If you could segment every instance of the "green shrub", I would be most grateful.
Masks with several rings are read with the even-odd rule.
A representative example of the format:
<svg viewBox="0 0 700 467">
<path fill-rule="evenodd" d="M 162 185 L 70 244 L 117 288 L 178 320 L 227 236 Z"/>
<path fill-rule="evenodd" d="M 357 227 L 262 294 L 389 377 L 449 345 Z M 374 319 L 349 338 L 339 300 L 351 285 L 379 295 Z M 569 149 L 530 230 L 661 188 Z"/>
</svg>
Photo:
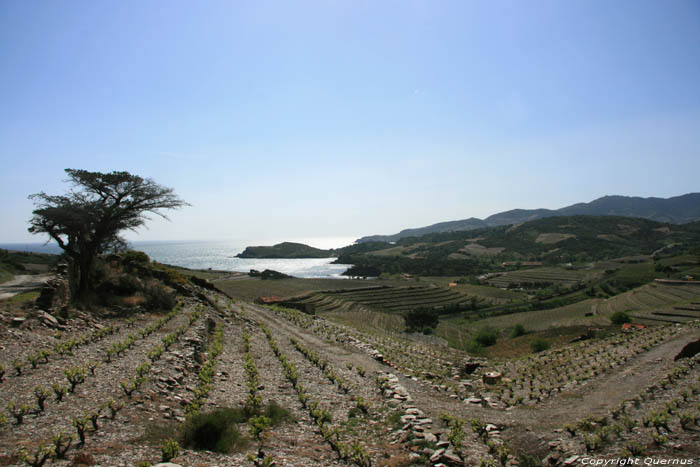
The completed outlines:
<svg viewBox="0 0 700 467">
<path fill-rule="evenodd" d="M 630 317 L 626 313 L 621 311 L 617 311 L 611 315 L 610 319 L 613 324 L 620 325 L 625 323 L 629 323 L 631 321 Z"/>
<path fill-rule="evenodd" d="M 511 333 L 511 337 L 513 338 L 518 337 L 523 335 L 527 332 L 522 324 L 518 324 L 516 325 L 515 325 Z"/>
<path fill-rule="evenodd" d="M 172 459 L 176 457 L 180 454 L 180 447 L 176 440 L 170 439 L 166 440 L 161 449 L 162 451 L 162 462 L 168 462 Z"/>
<path fill-rule="evenodd" d="M 129 250 L 121 254 L 124 262 L 128 264 L 137 264 L 146 265 L 150 263 L 150 259 L 148 255 L 141 251 Z"/>
<path fill-rule="evenodd" d="M 210 412 L 197 414 L 187 419 L 182 429 L 182 443 L 184 447 L 199 450 L 205 450 L 223 453 L 229 453 L 236 449 L 243 448 L 246 442 L 237 429 L 236 424 L 245 422 L 246 418 L 244 413 L 241 409 L 221 408 Z"/>
<path fill-rule="evenodd" d="M 484 328 L 479 330 L 474 338 L 475 342 L 484 347 L 492 346 L 492 345 L 496 344 L 498 338 L 498 334 L 496 330 L 489 328 Z"/>
<path fill-rule="evenodd" d="M 423 307 L 417 308 L 406 312 L 403 316 L 407 332 L 422 332 L 428 334 L 432 332 L 432 330 L 436 328 L 439 322 L 438 312 L 434 309 Z"/>
<path fill-rule="evenodd" d="M 533 340 L 530 345 L 533 352 L 537 353 L 543 351 L 548 350 L 551 346 L 550 342 L 545 339 L 541 338 L 536 338 L 538 339 Z"/>
</svg>

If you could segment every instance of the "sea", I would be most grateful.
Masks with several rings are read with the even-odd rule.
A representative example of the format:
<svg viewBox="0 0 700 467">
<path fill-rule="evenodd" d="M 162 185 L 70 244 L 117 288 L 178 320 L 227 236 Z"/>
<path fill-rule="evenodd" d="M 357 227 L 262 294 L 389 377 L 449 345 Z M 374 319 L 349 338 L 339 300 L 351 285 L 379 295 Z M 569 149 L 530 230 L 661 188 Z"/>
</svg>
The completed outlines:
<svg viewBox="0 0 700 467">
<path fill-rule="evenodd" d="M 322 278 L 347 279 L 341 274 L 352 265 L 342 264 L 332 264 L 337 258 L 307 259 L 263 259 L 235 258 L 246 246 L 260 245 L 260 242 L 226 241 L 134 241 L 129 243 L 130 248 L 145 252 L 151 259 L 162 263 L 194 269 L 248 272 L 252 269 L 260 271 L 270 269 L 299 278 Z M 45 253 L 60 254 L 62 250 L 53 242 L 49 243 L 0 243 L 0 249 Z M 351 244 L 353 240 L 348 238 L 346 243 L 336 238 L 330 239 L 318 239 L 308 244 L 322 248 L 338 247 Z"/>
</svg>

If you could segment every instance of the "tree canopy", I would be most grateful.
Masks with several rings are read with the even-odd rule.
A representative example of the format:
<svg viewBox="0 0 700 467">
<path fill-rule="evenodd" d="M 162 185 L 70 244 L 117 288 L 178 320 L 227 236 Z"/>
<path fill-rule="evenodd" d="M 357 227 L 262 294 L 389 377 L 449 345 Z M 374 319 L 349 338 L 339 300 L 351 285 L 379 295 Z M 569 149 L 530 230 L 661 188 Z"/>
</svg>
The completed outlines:
<svg viewBox="0 0 700 467">
<path fill-rule="evenodd" d="M 82 295 L 89 287 L 89 279 L 95 257 L 107 251 L 122 249 L 126 246 L 126 241 L 118 235 L 125 230 L 134 230 L 149 220 L 146 214 L 151 213 L 167 219 L 162 210 L 179 208 L 188 205 L 175 194 L 172 188 L 163 187 L 152 180 L 122 171 L 108 173 L 92 172 L 84 170 L 65 169 L 72 187 L 65 195 L 49 195 L 43 192 L 30 195 L 36 208 L 30 221 L 29 231 L 36 234 L 47 233 L 72 260 L 79 282 L 78 292 Z"/>
</svg>

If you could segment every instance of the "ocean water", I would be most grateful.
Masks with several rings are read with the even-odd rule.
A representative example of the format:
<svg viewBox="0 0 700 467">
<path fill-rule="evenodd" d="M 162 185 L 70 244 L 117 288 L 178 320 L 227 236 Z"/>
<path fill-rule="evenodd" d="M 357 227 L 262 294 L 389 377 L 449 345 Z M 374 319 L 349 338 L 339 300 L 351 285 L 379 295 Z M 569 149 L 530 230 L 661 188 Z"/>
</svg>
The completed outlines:
<svg viewBox="0 0 700 467">
<path fill-rule="evenodd" d="M 331 264 L 336 258 L 314 259 L 250 259 L 236 258 L 235 255 L 243 251 L 246 246 L 260 244 L 253 242 L 248 243 L 238 242 L 214 241 L 185 241 L 160 242 L 151 241 L 147 242 L 133 242 L 129 244 L 133 249 L 145 252 L 153 260 L 163 263 L 195 269 L 211 269 L 228 271 L 247 272 L 253 269 L 259 270 L 272 269 L 292 276 L 306 278 L 330 278 L 345 279 L 341 274 L 351 265 Z M 15 250 L 57 254 L 61 252 L 60 248 L 53 242 L 48 244 L 38 243 L 22 243 L 0 244 L 0 248 Z"/>
</svg>

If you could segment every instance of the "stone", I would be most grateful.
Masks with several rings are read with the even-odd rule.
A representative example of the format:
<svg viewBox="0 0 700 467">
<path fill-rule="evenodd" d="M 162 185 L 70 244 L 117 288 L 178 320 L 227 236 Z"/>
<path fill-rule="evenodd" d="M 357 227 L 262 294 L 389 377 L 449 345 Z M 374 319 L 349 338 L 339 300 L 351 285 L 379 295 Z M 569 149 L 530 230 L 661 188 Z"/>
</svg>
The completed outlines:
<svg viewBox="0 0 700 467">
<path fill-rule="evenodd" d="M 13 317 L 11 321 L 11 326 L 14 327 L 18 327 L 22 325 L 26 320 L 26 318 L 20 317 Z"/>
<path fill-rule="evenodd" d="M 432 456 L 430 458 L 430 462 L 435 463 L 439 461 L 442 455 L 446 450 L 444 449 L 438 449 L 438 450 L 434 452 Z"/>
<path fill-rule="evenodd" d="M 563 461 L 563 465 L 568 466 L 576 464 L 577 462 L 580 457 L 579 455 L 574 455 L 569 457 Z"/>
<path fill-rule="evenodd" d="M 463 466 L 464 464 L 459 456 L 453 451 L 448 449 L 443 454 L 438 460 L 442 462 L 448 466 L 453 467 Z"/>
<path fill-rule="evenodd" d="M 426 442 L 433 443 L 437 443 L 438 439 L 433 433 L 429 432 L 425 432 L 424 434 L 423 432 L 423 438 Z"/>
<path fill-rule="evenodd" d="M 496 384 L 501 381 L 502 375 L 500 372 L 488 372 L 483 375 L 482 378 L 483 383 L 491 385 Z"/>
</svg>

